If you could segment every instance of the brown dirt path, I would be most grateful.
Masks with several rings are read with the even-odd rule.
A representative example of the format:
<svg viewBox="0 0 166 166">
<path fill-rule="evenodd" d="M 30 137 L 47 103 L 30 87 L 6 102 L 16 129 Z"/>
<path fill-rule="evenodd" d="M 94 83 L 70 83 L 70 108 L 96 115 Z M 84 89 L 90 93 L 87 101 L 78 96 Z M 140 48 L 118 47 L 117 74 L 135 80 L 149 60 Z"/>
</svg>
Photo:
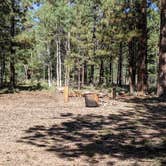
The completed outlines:
<svg viewBox="0 0 166 166">
<path fill-rule="evenodd" d="M 82 166 L 86 166 L 97 165 L 95 166 L 130 165 L 151 166 L 166 165 L 166 103 L 159 102 L 154 99 L 128 99 L 115 101 L 111 101 L 108 105 L 97 108 L 85 108 L 83 98 L 72 98 L 68 104 L 64 104 L 62 100 L 62 96 L 57 95 L 44 91 L 41 92 L 23 92 L 16 94 L 8 94 L 0 95 L 0 166 Z"/>
</svg>

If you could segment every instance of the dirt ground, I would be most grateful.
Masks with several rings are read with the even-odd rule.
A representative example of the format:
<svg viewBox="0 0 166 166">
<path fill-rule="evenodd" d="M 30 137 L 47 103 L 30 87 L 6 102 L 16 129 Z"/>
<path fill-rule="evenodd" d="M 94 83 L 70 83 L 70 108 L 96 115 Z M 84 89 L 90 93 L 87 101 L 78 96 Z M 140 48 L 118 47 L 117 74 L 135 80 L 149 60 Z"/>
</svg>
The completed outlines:
<svg viewBox="0 0 166 166">
<path fill-rule="evenodd" d="M 42 91 L 40 92 L 23 92 L 15 94 L 0 94 L 0 166 L 85 166 L 89 166 L 93 165 L 100 166 L 110 166 L 114 165 L 118 166 L 155 166 L 166 165 L 166 103 L 157 101 L 156 99 L 139 99 L 130 98 L 126 99 L 120 99 L 116 101 L 110 101 L 109 103 L 98 108 L 85 108 L 83 98 L 72 98 L 69 103 L 64 104 L 61 96 L 51 92 Z"/>
</svg>

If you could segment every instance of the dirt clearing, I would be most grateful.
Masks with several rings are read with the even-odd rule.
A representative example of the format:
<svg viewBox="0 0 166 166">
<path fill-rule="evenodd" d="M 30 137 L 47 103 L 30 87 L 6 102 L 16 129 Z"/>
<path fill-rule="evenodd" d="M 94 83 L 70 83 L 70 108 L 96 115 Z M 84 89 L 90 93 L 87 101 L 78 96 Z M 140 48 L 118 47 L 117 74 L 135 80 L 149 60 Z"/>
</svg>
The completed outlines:
<svg viewBox="0 0 166 166">
<path fill-rule="evenodd" d="M 72 98 L 69 103 L 64 104 L 62 100 L 62 96 L 44 91 L 40 92 L 23 92 L 16 94 L 8 94 L 0 95 L 0 166 L 79 166 L 94 165 L 98 166 L 127 165 L 147 165 L 151 166 L 166 165 L 166 103 L 159 102 L 154 99 L 129 99 L 114 101 L 110 101 L 107 105 L 96 108 L 85 108 L 83 98 Z"/>
</svg>

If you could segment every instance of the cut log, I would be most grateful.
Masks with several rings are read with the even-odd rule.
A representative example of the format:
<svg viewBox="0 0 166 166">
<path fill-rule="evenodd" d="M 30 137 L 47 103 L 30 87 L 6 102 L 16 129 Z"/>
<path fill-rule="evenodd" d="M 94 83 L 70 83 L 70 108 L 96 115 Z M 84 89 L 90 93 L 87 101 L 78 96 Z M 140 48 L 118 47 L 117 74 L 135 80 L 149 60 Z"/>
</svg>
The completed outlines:
<svg viewBox="0 0 166 166">
<path fill-rule="evenodd" d="M 99 98 L 97 94 L 95 93 L 89 93 L 84 95 L 85 97 L 85 101 L 86 107 L 98 107 L 99 105 Z"/>
</svg>

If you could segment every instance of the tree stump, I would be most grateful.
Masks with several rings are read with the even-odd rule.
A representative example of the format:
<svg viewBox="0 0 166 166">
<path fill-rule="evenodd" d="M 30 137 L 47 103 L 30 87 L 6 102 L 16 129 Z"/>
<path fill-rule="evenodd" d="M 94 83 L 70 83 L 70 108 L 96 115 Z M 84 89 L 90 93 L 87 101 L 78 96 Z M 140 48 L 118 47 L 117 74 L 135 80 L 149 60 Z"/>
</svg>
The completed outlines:
<svg viewBox="0 0 166 166">
<path fill-rule="evenodd" d="M 113 99 L 116 99 L 116 88 L 114 86 L 113 91 Z"/>
<path fill-rule="evenodd" d="M 85 97 L 85 103 L 86 107 L 98 107 L 99 105 L 99 98 L 97 94 L 95 93 L 88 93 L 84 95 Z"/>
</svg>

